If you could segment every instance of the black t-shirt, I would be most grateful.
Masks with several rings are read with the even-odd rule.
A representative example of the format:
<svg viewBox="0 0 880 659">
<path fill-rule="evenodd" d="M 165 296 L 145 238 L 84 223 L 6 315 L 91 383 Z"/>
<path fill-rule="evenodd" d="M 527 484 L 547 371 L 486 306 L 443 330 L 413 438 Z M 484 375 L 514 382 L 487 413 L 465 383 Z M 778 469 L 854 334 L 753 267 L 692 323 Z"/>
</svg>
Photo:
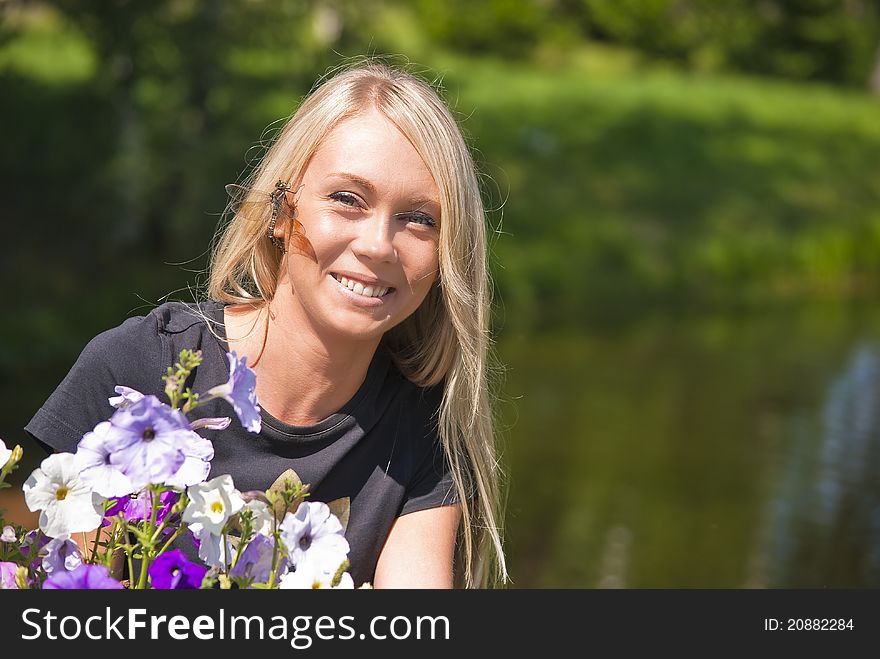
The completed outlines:
<svg viewBox="0 0 880 659">
<path fill-rule="evenodd" d="M 231 416 L 232 423 L 225 431 L 198 430 L 213 443 L 215 452 L 209 478 L 230 473 L 238 491 L 266 490 L 283 471 L 291 467 L 310 488 L 309 500 L 329 502 L 344 497 L 350 497 L 350 516 L 345 535 L 350 545 L 350 572 L 356 585 L 372 580 L 378 557 L 393 522 L 400 515 L 457 501 L 438 437 L 437 418 L 442 388 L 419 388 L 402 376 L 380 346 L 358 391 L 338 412 L 312 426 L 290 426 L 262 411 L 262 430 L 258 435 L 244 430 L 229 403 L 219 398 L 195 409 L 188 418 Z M 89 343 L 62 382 L 24 429 L 39 442 L 58 451 L 74 452 L 82 436 L 115 412 L 108 400 L 117 384 L 166 400 L 162 375 L 178 360 L 181 349 L 201 350 L 203 360 L 187 381 L 193 392 L 201 393 L 228 380 L 223 303 L 210 301 L 198 305 L 220 337 L 214 336 L 193 305 L 172 302 L 161 305 L 147 315 L 127 319 L 120 326 L 100 334 Z"/>
</svg>

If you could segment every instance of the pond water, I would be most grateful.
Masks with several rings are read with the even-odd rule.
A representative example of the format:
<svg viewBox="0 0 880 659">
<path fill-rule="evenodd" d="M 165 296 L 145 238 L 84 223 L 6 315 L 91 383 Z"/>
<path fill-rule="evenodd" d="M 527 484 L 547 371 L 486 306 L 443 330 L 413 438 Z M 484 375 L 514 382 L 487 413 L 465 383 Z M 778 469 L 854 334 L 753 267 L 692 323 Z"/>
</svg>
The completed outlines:
<svg viewBox="0 0 880 659">
<path fill-rule="evenodd" d="M 507 526 L 509 562 L 515 588 L 880 587 L 880 312 L 864 305 L 816 304 L 790 309 L 748 313 L 653 317 L 622 327 L 590 331 L 504 336 L 496 347 L 507 368 L 501 411 L 509 484 Z"/>
</svg>

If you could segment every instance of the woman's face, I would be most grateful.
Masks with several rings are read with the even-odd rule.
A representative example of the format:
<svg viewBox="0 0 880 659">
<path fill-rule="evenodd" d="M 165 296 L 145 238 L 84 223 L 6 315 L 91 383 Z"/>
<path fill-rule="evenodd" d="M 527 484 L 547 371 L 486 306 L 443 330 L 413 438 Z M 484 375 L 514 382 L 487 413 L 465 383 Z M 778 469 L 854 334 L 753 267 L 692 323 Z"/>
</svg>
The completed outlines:
<svg viewBox="0 0 880 659">
<path fill-rule="evenodd" d="M 293 307 L 313 330 L 323 335 L 339 335 L 362 340 L 374 340 L 412 314 L 422 302 L 438 277 L 439 226 L 441 211 L 437 186 L 425 164 L 407 138 L 377 110 L 343 121 L 329 133 L 309 162 L 296 193 L 297 217 L 315 254 L 307 255 L 295 248 L 289 249 L 286 272 L 281 276 L 290 283 Z"/>
</svg>

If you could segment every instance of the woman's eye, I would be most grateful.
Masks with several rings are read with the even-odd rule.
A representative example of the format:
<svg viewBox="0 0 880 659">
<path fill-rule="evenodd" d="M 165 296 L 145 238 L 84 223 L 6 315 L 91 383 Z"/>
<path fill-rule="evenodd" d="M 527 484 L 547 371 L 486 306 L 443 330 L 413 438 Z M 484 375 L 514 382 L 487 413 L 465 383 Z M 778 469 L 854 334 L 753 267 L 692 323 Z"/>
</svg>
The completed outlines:
<svg viewBox="0 0 880 659">
<path fill-rule="evenodd" d="M 359 199 L 353 194 L 346 192 L 335 192 L 328 195 L 329 198 L 350 207 L 359 207 L 360 205 Z"/>
<path fill-rule="evenodd" d="M 429 227 L 436 227 L 437 224 L 433 217 L 424 213 L 418 212 L 408 213 L 399 214 L 401 218 L 414 223 Z"/>
</svg>

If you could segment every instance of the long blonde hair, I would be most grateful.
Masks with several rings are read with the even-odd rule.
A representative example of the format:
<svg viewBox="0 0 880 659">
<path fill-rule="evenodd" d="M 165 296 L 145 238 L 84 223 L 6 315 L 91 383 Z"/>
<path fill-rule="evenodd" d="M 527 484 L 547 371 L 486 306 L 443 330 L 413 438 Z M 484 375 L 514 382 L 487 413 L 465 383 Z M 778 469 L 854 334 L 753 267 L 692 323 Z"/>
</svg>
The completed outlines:
<svg viewBox="0 0 880 659">
<path fill-rule="evenodd" d="M 376 108 L 409 139 L 431 173 L 439 191 L 443 220 L 440 225 L 439 280 L 417 310 L 382 338 L 402 374 L 419 386 L 443 385 L 444 391 L 438 421 L 439 435 L 452 473 L 463 516 L 459 537 L 457 583 L 467 587 L 480 587 L 508 580 L 502 544 L 501 475 L 490 403 L 490 283 L 487 262 L 487 234 L 484 210 L 473 160 L 452 113 L 429 84 L 402 70 L 371 60 L 347 67 L 315 88 L 278 134 L 277 139 L 245 183 L 254 196 L 272 190 L 276 181 L 299 181 L 309 161 L 328 133 L 346 119 Z M 236 211 L 213 248 L 208 285 L 208 297 L 230 303 L 259 304 L 273 300 L 283 253 L 266 237 L 271 212 L 269 204 L 245 204 Z"/>
</svg>

